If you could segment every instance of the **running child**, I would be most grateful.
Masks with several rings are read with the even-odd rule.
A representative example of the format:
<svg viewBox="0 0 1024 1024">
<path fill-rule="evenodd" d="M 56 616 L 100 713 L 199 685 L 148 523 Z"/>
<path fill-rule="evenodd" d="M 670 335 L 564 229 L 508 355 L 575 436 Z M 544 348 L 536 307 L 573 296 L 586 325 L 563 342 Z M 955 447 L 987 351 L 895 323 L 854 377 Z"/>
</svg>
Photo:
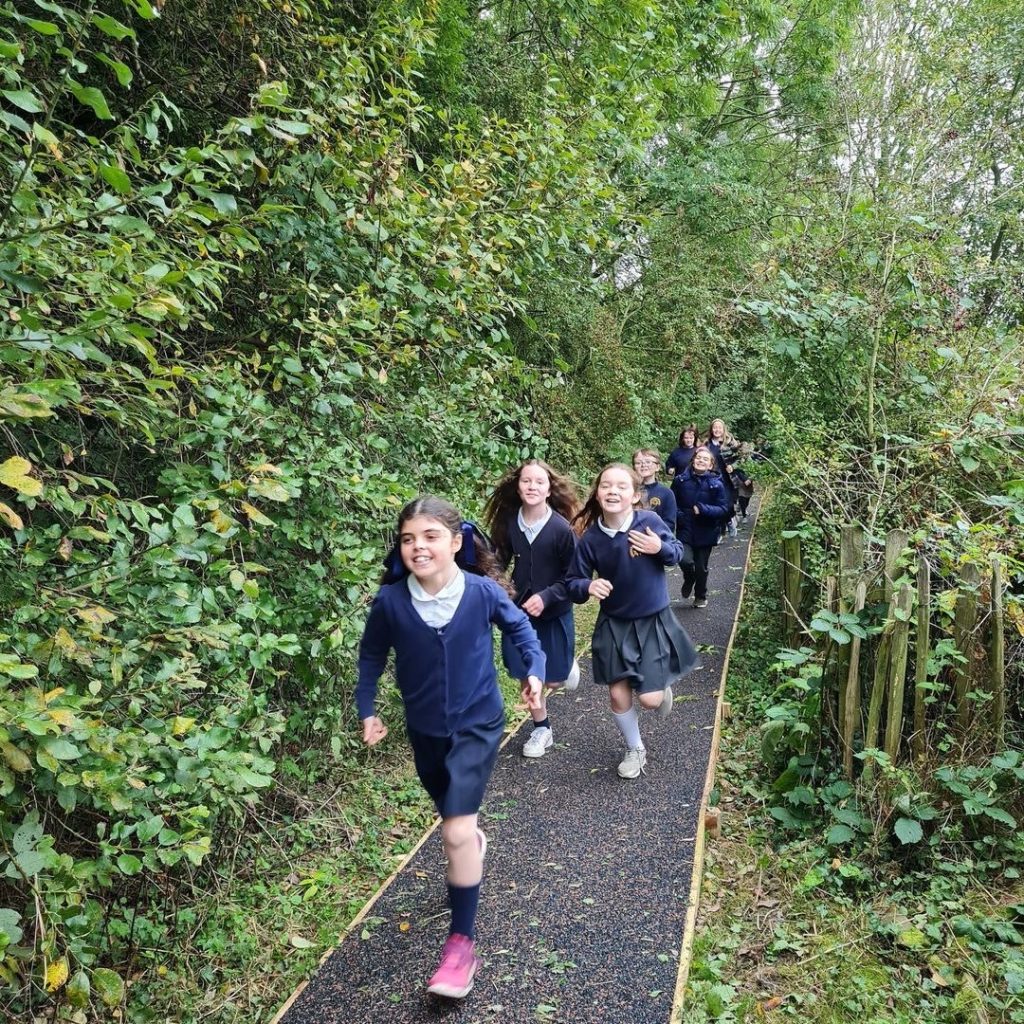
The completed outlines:
<svg viewBox="0 0 1024 1024">
<path fill-rule="evenodd" d="M 683 427 L 678 438 L 678 446 L 671 452 L 666 461 L 666 473 L 671 478 L 677 475 L 688 467 L 698 444 L 698 434 L 696 425 L 691 423 Z"/>
<path fill-rule="evenodd" d="M 475 956 L 475 924 L 487 837 L 477 826 L 477 814 L 496 759 L 506 720 L 493 657 L 492 625 L 511 637 L 525 666 L 523 696 L 529 706 L 537 706 L 545 670 L 544 655 L 527 615 L 516 607 L 497 581 L 497 561 L 472 524 L 464 523 L 455 508 L 443 499 L 427 495 L 407 504 L 398 517 L 397 544 L 388 559 L 385 575 L 367 618 L 359 652 L 356 700 L 364 743 L 375 746 L 388 732 L 375 709 L 377 685 L 392 647 L 395 652 L 395 677 L 403 700 L 407 729 L 418 776 L 441 815 L 451 921 L 440 964 L 428 984 L 429 993 L 461 999 L 469 993 L 480 960 Z"/>
<path fill-rule="evenodd" d="M 739 456 L 739 444 L 729 431 L 724 421 L 720 418 L 715 418 L 710 423 L 706 444 L 711 451 L 726 492 L 729 504 L 729 514 L 721 524 L 723 537 L 726 531 L 730 537 L 737 537 L 737 529 L 734 518 L 737 499 L 737 484 L 735 464 Z"/>
<path fill-rule="evenodd" d="M 665 568 L 678 563 L 682 553 L 680 544 L 654 512 L 633 509 L 641 481 L 632 468 L 615 462 L 602 469 L 585 504 L 574 520 L 582 532 L 568 580 L 569 594 L 576 603 L 583 603 L 591 596 L 602 602 L 591 642 L 594 682 L 609 686 L 611 710 L 627 749 L 617 768 L 619 777 L 633 780 L 646 770 L 646 751 L 640 733 L 637 706 L 658 711 L 659 717 L 666 718 L 672 709 L 672 685 L 696 664 L 696 650 L 670 610 Z"/>
<path fill-rule="evenodd" d="M 683 544 L 683 556 L 681 562 L 684 578 L 682 597 L 687 600 L 693 593 L 695 609 L 707 607 L 708 564 L 711 552 L 718 541 L 722 525 L 731 510 L 727 493 L 718 473 L 714 472 L 715 464 L 714 456 L 708 447 L 698 447 L 689 467 L 674 478 L 672 486 L 678 503 L 677 537 Z"/>
<path fill-rule="evenodd" d="M 656 512 L 663 520 L 670 530 L 674 531 L 677 511 L 675 498 L 671 490 L 656 479 L 661 466 L 660 453 L 650 449 L 641 449 L 633 453 L 632 463 L 635 471 L 641 479 L 640 507 Z"/>
<path fill-rule="evenodd" d="M 574 656 L 575 642 L 574 616 L 565 581 L 575 550 L 576 538 L 570 524 L 578 505 L 572 483 L 543 461 L 532 458 L 504 476 L 485 506 L 484 517 L 503 570 L 512 566 L 511 578 L 514 601 L 528 614 L 546 658 L 546 688 L 563 687 L 568 693 L 578 688 L 579 668 Z M 531 708 L 533 728 L 522 749 L 523 756 L 534 759 L 544 756 L 554 743 L 544 690 L 537 705 Z M 502 659 L 512 678 L 526 679 L 527 667 L 510 635 L 502 636 Z"/>
</svg>

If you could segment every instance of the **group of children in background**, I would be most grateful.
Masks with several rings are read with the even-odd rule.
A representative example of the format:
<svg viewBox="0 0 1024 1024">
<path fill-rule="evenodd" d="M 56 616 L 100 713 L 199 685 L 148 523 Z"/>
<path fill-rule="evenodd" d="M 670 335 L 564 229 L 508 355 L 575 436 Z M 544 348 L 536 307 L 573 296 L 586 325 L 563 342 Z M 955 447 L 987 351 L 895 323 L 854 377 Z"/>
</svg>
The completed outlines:
<svg viewBox="0 0 1024 1024">
<path fill-rule="evenodd" d="M 553 688 L 575 689 L 579 682 L 572 604 L 594 598 L 601 603 L 591 642 L 593 682 L 608 687 L 611 712 L 626 749 L 616 771 L 622 779 L 636 779 L 646 771 L 647 756 L 639 728 L 642 710 L 665 719 L 673 709 L 673 684 L 696 665 L 696 649 L 670 608 L 666 568 L 682 564 L 684 599 L 694 595 L 694 607 L 706 607 L 709 552 L 727 531 L 735 536 L 735 507 L 751 480 L 736 464 L 742 453 L 721 419 L 715 419 L 702 445 L 695 427 L 685 426 L 666 466 L 672 486 L 659 483 L 660 455 L 647 448 L 635 452 L 632 467 L 614 462 L 602 468 L 581 508 L 571 482 L 542 460 L 527 461 L 503 477 L 484 508 L 489 540 L 442 498 L 422 497 L 403 508 L 380 588 L 370 610 L 360 648 L 356 701 L 365 744 L 376 745 L 388 732 L 375 710 L 377 684 L 392 649 L 416 771 L 441 816 L 451 923 L 439 966 L 427 985 L 430 993 L 460 999 L 470 992 L 479 961 L 475 954 L 475 922 L 487 840 L 476 819 L 504 734 L 504 713 L 491 644 L 493 625 L 502 631 L 502 659 L 511 676 L 519 680 L 534 726 L 522 750 L 527 758 L 541 758 L 554 744 L 546 697 Z"/>
</svg>

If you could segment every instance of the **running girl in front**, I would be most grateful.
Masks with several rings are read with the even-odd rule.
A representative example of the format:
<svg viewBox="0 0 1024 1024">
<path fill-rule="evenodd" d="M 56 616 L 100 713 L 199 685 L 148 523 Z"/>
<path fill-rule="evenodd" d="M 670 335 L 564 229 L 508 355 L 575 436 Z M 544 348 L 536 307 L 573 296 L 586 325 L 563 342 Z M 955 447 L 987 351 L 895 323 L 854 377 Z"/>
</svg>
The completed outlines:
<svg viewBox="0 0 1024 1024">
<path fill-rule="evenodd" d="M 634 694 L 640 707 L 658 711 L 659 717 L 667 717 L 673 706 L 672 684 L 693 668 L 697 661 L 695 648 L 670 610 L 665 568 L 679 563 L 683 548 L 659 516 L 652 512 L 632 508 L 640 486 L 639 476 L 627 466 L 617 463 L 606 466 L 596 478 L 591 494 L 575 521 L 583 531 L 570 572 L 568 584 L 571 599 L 582 604 L 591 596 L 602 602 L 591 643 L 594 681 L 608 686 L 613 717 L 626 745 L 626 753 L 616 770 L 621 778 L 634 779 L 646 770 L 646 750 L 641 738 Z"/>
<path fill-rule="evenodd" d="M 516 603 L 529 615 L 546 658 L 545 682 L 548 688 L 563 687 L 571 693 L 579 684 L 579 668 L 575 658 L 575 634 L 573 612 L 565 581 L 575 550 L 577 540 L 569 522 L 577 512 L 577 500 L 571 482 L 541 460 L 531 459 L 506 475 L 500 482 L 485 506 L 484 517 L 503 570 L 513 566 L 511 579 Z M 537 707 L 530 708 L 534 726 L 521 752 L 527 758 L 541 758 L 554 744 L 544 691 Z M 525 680 L 527 668 L 510 635 L 502 637 L 502 656 L 511 677 Z"/>
<path fill-rule="evenodd" d="M 392 647 L 395 652 L 395 671 L 417 774 L 441 815 L 451 921 L 440 964 L 428 984 L 429 993 L 463 999 L 471 989 L 479 961 L 475 954 L 475 925 L 487 839 L 477 825 L 477 814 L 496 759 L 506 720 L 493 657 L 492 624 L 511 637 L 525 666 L 523 696 L 530 707 L 538 706 L 545 669 L 544 655 L 527 615 L 515 606 L 498 582 L 498 563 L 477 530 L 445 500 L 427 495 L 408 504 L 399 515 L 396 547 L 389 556 L 384 579 L 371 608 L 360 645 L 356 699 L 364 743 L 373 746 L 388 734 L 375 709 L 377 685 Z"/>
</svg>

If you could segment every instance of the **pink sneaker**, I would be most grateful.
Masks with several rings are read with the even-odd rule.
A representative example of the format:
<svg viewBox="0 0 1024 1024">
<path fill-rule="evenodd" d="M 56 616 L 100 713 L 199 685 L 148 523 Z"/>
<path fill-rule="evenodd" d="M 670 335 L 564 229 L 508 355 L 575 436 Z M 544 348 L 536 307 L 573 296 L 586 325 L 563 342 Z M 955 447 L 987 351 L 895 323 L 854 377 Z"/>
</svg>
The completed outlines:
<svg viewBox="0 0 1024 1024">
<path fill-rule="evenodd" d="M 444 946 L 440 965 L 428 983 L 427 992 L 453 999 L 463 999 L 472 989 L 475 974 L 481 960 L 474 955 L 475 943 L 467 937 L 457 933 L 449 936 Z"/>
</svg>

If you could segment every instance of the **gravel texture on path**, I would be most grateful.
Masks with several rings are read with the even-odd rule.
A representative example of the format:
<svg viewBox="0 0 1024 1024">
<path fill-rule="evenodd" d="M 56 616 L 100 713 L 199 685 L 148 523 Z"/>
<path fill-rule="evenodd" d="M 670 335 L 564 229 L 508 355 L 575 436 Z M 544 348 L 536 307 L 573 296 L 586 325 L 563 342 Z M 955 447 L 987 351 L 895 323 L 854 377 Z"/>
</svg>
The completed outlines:
<svg viewBox="0 0 1024 1024">
<path fill-rule="evenodd" d="M 479 819 L 489 838 L 477 928 L 477 951 L 484 960 L 468 998 L 455 1003 L 426 994 L 424 985 L 436 966 L 448 927 L 440 832 L 436 830 L 381 894 L 363 922 L 329 955 L 284 1016 L 281 1024 L 408 1024 L 445 1019 L 467 1024 L 497 1021 L 656 1024 L 669 1021 L 691 886 L 699 807 L 707 771 L 721 672 L 737 608 L 753 517 L 735 540 L 727 540 L 712 553 L 708 608 L 696 609 L 680 598 L 681 575 L 674 569 L 669 582 L 674 610 L 702 654 L 697 668 L 676 687 L 673 713 L 663 722 L 651 713 L 641 714 L 641 730 L 648 753 L 647 774 L 634 782 L 619 779 L 615 771 L 624 749 L 609 710 L 606 688 L 592 683 L 587 659 L 576 693 L 554 695 L 549 705 L 556 746 L 541 759 L 527 760 L 520 755 L 529 727 L 521 728 L 501 752 Z"/>
</svg>

